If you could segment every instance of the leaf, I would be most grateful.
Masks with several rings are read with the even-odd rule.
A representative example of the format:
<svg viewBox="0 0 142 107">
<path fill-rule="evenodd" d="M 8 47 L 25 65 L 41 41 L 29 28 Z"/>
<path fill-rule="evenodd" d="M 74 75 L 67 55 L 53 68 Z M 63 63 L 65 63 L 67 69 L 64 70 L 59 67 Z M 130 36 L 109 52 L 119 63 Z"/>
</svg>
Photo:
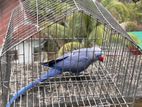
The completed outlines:
<svg viewBox="0 0 142 107">
<path fill-rule="evenodd" d="M 136 14 L 136 18 L 139 23 L 142 23 L 142 13 L 140 12 L 141 13 L 137 12 Z"/>
<path fill-rule="evenodd" d="M 103 34 L 104 30 L 103 31 L 104 26 L 103 25 L 99 25 L 99 26 L 96 27 L 98 28 L 94 28 L 92 32 L 89 34 L 89 38 L 88 38 L 90 42 L 94 42 L 98 45 L 102 45 Z"/>
<path fill-rule="evenodd" d="M 84 46 L 79 42 L 69 42 L 65 44 L 59 49 L 58 54 L 58 56 L 60 56 L 67 52 L 69 52 L 76 49 L 82 48 Z"/>
<path fill-rule="evenodd" d="M 67 17 L 67 22 L 69 31 L 72 33 L 71 35 L 77 38 L 84 37 L 87 35 L 87 30 L 86 26 L 87 26 L 85 21 L 84 14 L 82 13 L 75 13 L 71 15 L 72 16 Z"/>
<path fill-rule="evenodd" d="M 109 5 L 113 0 L 102 0 L 101 3 L 105 6 Z"/>
<path fill-rule="evenodd" d="M 45 27 L 44 28 L 41 32 L 46 33 L 44 34 L 48 34 L 48 37 L 50 35 L 55 38 L 65 38 L 70 37 L 70 34 L 67 28 L 64 26 L 60 24 L 52 22 L 44 22 L 44 25 L 41 25 Z"/>
<path fill-rule="evenodd" d="M 130 31 L 134 31 L 138 29 L 138 27 L 136 26 L 138 26 L 136 22 L 128 22 L 126 26 L 126 30 L 127 32 Z"/>
<path fill-rule="evenodd" d="M 108 4 L 110 5 L 107 5 L 107 8 L 116 19 L 120 22 L 124 22 L 126 20 L 128 20 L 126 19 L 130 16 L 129 9 L 126 7 L 128 6 L 124 6 L 126 5 L 121 2 L 114 0 L 113 1 Z"/>
</svg>

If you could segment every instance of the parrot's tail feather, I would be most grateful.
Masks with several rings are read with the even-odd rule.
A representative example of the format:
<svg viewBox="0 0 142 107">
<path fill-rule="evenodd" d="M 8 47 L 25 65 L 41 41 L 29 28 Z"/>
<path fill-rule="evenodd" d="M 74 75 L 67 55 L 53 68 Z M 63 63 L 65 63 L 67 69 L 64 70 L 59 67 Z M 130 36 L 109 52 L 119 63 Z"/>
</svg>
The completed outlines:
<svg viewBox="0 0 142 107">
<path fill-rule="evenodd" d="M 28 85 L 19 90 L 10 100 L 7 104 L 6 107 L 10 107 L 13 103 L 14 101 L 18 99 L 21 95 L 25 94 L 26 92 L 27 91 L 38 85 L 39 83 L 44 81 L 50 78 L 50 77 L 54 77 L 62 73 L 62 71 L 55 69 L 50 69 L 50 70 L 41 76 L 39 76 L 41 77 L 37 79 Z"/>
</svg>

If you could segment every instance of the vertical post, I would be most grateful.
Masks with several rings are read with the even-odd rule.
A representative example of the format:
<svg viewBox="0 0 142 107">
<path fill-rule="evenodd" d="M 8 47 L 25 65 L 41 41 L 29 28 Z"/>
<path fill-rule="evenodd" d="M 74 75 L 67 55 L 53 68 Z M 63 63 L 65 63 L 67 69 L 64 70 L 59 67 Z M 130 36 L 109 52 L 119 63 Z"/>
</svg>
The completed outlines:
<svg viewBox="0 0 142 107">
<path fill-rule="evenodd" d="M 3 84 L 1 85 L 3 85 L 2 89 L 3 87 L 2 91 L 3 89 L 2 96 L 2 107 L 6 107 L 5 106 L 8 100 L 8 96 L 9 86 L 10 77 L 11 71 L 11 60 L 10 51 L 7 51 L 6 54 L 6 65 L 5 63 L 6 70 L 5 68 L 6 72 L 5 70 L 5 75 L 3 75 L 4 80 L 3 78 Z"/>
<path fill-rule="evenodd" d="M 36 0 L 36 6 L 37 18 L 37 32 L 38 30 L 38 26 L 39 28 L 38 23 L 39 23 L 38 20 L 39 22 L 38 13 L 39 15 L 38 8 L 38 0 Z"/>
<path fill-rule="evenodd" d="M 0 57 L 0 105 L 2 102 L 2 85 L 3 87 L 2 83 L 3 85 L 2 76 L 2 71 L 1 66 L 2 68 L 2 62 L 1 64 L 2 57 Z"/>
</svg>

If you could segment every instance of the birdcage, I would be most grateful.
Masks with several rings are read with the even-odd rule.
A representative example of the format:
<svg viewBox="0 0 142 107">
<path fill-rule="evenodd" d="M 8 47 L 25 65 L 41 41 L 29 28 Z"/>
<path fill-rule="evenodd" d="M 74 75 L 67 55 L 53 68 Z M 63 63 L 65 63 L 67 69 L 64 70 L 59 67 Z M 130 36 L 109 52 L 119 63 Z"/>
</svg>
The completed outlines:
<svg viewBox="0 0 142 107">
<path fill-rule="evenodd" d="M 140 57 L 141 51 L 140 49 L 126 32 L 121 28 L 117 22 L 105 8 L 100 3 L 95 0 L 31 0 L 26 0 L 13 10 L 10 19 L 6 37 L 2 50 L 0 71 L 2 91 L 2 107 L 13 107 L 90 107 L 88 106 L 97 107 L 132 107 L 134 103 L 136 94 L 137 87 L 142 87 L 137 83 L 139 83 L 142 60 L 141 55 Z M 104 62 L 96 61 L 91 63 L 89 67 L 78 74 L 70 72 L 70 70 L 66 71 L 62 70 L 61 74 L 38 83 L 20 95 L 18 91 L 34 81 L 51 68 L 42 65 L 42 63 L 53 61 L 54 64 L 58 63 L 56 59 L 69 53 L 72 55 L 75 50 L 80 50 L 86 48 L 93 47 L 96 46 L 100 48 L 106 58 Z M 11 100 L 14 95 L 19 96 L 12 101 Z M 81 55 L 77 54 L 79 58 Z M 77 66 L 78 62 L 76 62 Z"/>
</svg>

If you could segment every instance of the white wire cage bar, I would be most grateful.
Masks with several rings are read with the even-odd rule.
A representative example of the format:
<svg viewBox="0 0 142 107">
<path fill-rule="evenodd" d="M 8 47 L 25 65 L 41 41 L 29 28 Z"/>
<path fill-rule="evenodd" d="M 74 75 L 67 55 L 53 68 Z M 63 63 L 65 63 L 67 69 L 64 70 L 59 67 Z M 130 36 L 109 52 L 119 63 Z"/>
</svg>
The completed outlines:
<svg viewBox="0 0 142 107">
<path fill-rule="evenodd" d="M 17 107 L 81 107 L 85 106 L 102 107 L 114 107 L 118 106 L 123 107 L 130 107 L 134 104 L 137 88 L 141 90 L 141 85 L 138 85 L 142 68 L 142 61 L 140 48 L 133 42 L 129 36 L 119 25 L 111 15 L 99 2 L 91 0 L 66 0 L 62 1 L 58 0 L 26 0 L 13 10 L 9 24 L 2 52 L 1 61 L 1 77 L 2 93 L 3 107 L 5 107 L 6 104 L 16 92 L 36 79 L 43 73 L 48 71 L 48 67 L 43 67 L 40 63 L 55 59 L 60 56 L 65 54 L 67 52 L 71 52 L 76 49 L 80 49 L 83 47 L 90 47 L 96 44 L 104 51 L 104 55 L 107 55 L 105 62 L 102 63 L 98 62 L 92 64 L 84 71 L 79 76 L 68 72 L 56 77 L 40 83 L 40 84 L 28 91 L 15 100 L 12 106 Z M 71 46 L 64 46 L 69 42 Z M 77 46 L 74 46 L 74 42 L 77 42 Z M 97 33 L 100 28 L 101 33 Z"/>
</svg>

